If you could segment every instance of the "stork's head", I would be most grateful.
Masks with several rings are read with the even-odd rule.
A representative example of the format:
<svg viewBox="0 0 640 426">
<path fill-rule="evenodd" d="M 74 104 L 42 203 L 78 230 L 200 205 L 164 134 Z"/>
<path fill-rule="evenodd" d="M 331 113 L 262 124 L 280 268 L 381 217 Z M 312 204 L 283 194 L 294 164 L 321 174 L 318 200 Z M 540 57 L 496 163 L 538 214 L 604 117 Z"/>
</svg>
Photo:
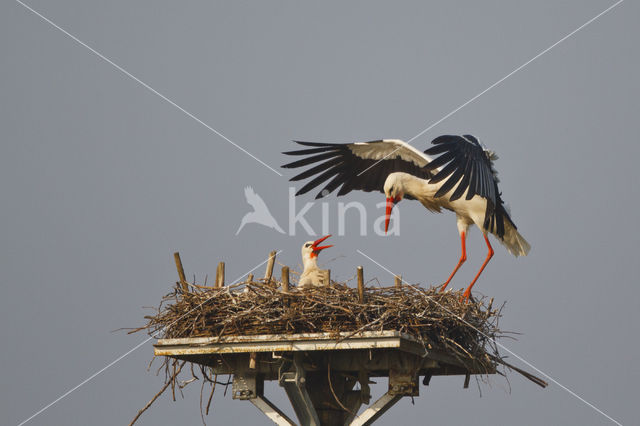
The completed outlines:
<svg viewBox="0 0 640 426">
<path fill-rule="evenodd" d="M 386 202 L 385 233 L 387 232 L 389 224 L 391 213 L 394 205 L 401 201 L 404 196 L 404 187 L 402 179 L 400 174 L 396 173 L 391 173 L 387 178 L 384 185 L 384 190 L 386 197 Z"/>
<path fill-rule="evenodd" d="M 319 253 L 323 250 L 327 248 L 334 246 L 332 245 L 319 246 L 319 244 L 331 236 L 332 235 L 328 235 L 314 241 L 308 241 L 303 244 L 302 249 L 302 255 L 303 261 L 306 261 L 317 258 Z"/>
</svg>

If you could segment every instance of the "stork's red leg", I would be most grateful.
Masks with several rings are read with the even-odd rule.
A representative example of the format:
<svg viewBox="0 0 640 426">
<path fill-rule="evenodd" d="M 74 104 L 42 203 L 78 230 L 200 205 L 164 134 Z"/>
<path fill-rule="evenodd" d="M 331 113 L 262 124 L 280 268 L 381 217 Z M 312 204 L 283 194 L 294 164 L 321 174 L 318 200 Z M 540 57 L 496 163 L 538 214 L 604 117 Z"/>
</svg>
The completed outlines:
<svg viewBox="0 0 640 426">
<path fill-rule="evenodd" d="M 484 234 L 485 241 L 488 247 L 488 253 L 486 258 L 480 269 L 475 277 L 463 294 L 463 299 L 469 299 L 471 293 L 471 289 L 490 260 L 494 256 L 494 252 L 488 238 L 486 234 Z"/>
<path fill-rule="evenodd" d="M 461 266 L 466 260 L 466 235 L 465 231 L 462 231 L 460 235 L 461 235 L 461 243 L 462 251 L 461 256 L 458 263 L 448 279 L 447 280 L 442 286 L 440 290 L 440 291 L 444 291 L 445 289 L 448 285 L 453 277 Z"/>
</svg>

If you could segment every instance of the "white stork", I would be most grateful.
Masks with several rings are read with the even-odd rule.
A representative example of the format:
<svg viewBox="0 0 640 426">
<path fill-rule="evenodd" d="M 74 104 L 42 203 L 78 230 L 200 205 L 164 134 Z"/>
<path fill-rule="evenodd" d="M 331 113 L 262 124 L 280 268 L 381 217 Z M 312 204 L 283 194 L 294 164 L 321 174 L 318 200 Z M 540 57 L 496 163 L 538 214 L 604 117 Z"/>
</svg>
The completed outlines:
<svg viewBox="0 0 640 426">
<path fill-rule="evenodd" d="M 329 180 L 328 184 L 319 192 L 316 198 L 321 198 L 341 186 L 337 196 L 345 195 L 353 190 L 380 191 L 386 193 L 386 232 L 393 206 L 404 198 L 419 200 L 429 211 L 440 212 L 442 208 L 453 211 L 457 217 L 457 225 L 461 240 L 462 254 L 452 273 L 440 289 L 445 289 L 466 259 L 465 241 L 468 227 L 474 223 L 482 232 L 488 248 L 488 254 L 480 269 L 462 296 L 468 300 L 472 288 L 494 253 L 486 233 L 491 233 L 515 256 L 526 255 L 531 247 L 518 232 L 505 207 L 499 191 L 497 174 L 492 163 L 497 157 L 493 152 L 486 150 L 473 135 L 442 135 L 432 141 L 433 146 L 423 153 L 401 140 L 383 140 L 345 144 L 335 144 L 293 141 L 308 148 L 283 154 L 306 157 L 281 167 L 294 168 L 316 164 L 290 180 L 296 181 L 316 176 L 298 191 L 296 195 L 305 193 Z"/>
<path fill-rule="evenodd" d="M 299 280 L 298 285 L 301 289 L 307 286 L 312 286 L 321 285 L 324 277 L 324 271 L 320 269 L 317 264 L 317 259 L 320 252 L 325 249 L 334 246 L 332 245 L 320 246 L 318 245 L 332 235 L 328 235 L 314 241 L 308 241 L 304 243 L 301 250 L 304 269 Z"/>
</svg>

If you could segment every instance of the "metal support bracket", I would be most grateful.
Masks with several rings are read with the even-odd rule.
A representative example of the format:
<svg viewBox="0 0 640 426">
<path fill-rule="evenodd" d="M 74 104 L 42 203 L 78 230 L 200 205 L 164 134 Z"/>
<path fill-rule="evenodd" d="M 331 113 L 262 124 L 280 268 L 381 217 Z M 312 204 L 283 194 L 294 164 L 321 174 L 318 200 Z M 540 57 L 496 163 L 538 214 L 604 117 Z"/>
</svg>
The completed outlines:
<svg viewBox="0 0 640 426">
<path fill-rule="evenodd" d="M 415 374 L 415 370 L 412 372 L 405 370 L 390 369 L 389 372 L 389 385 L 388 392 L 393 395 L 408 396 L 419 396 L 418 376 Z"/>
<path fill-rule="evenodd" d="M 266 398 L 261 396 L 248 400 L 252 403 L 266 415 L 270 419 L 276 424 L 280 426 L 294 426 L 297 424 L 287 416 L 272 403 Z"/>
<path fill-rule="evenodd" d="M 394 395 L 389 392 L 387 392 L 349 424 L 352 426 L 363 426 L 370 425 L 387 411 L 403 397 L 400 395 Z"/>
<path fill-rule="evenodd" d="M 264 388 L 264 378 L 253 371 L 245 371 L 234 373 L 232 388 L 232 395 L 233 399 L 248 400 L 259 409 L 270 419 L 279 426 L 292 426 L 296 424 L 290 419 L 270 401 L 263 396 Z"/>
<path fill-rule="evenodd" d="M 316 411 L 313 405 L 305 386 L 306 380 L 305 371 L 302 366 L 302 353 L 298 352 L 294 354 L 293 363 L 294 371 L 279 372 L 279 384 L 284 388 L 297 416 L 301 426 L 320 426 L 320 422 Z"/>
<path fill-rule="evenodd" d="M 371 397 L 370 388 L 369 384 L 375 382 L 370 381 L 368 372 L 364 370 L 360 370 L 358 374 L 358 381 L 360 385 L 361 392 L 361 402 L 368 405 L 370 403 Z"/>
<path fill-rule="evenodd" d="M 264 379 L 259 380 L 256 372 L 245 371 L 234 373 L 232 387 L 232 399 L 249 400 L 263 395 L 264 385 Z"/>
<path fill-rule="evenodd" d="M 369 378 L 368 372 L 364 370 L 360 370 L 358 373 L 358 381 L 360 386 L 360 390 L 350 391 L 347 396 L 347 407 L 350 413 L 345 420 L 345 425 L 351 424 L 351 423 L 357 415 L 357 413 L 362 405 L 363 404 L 369 405 L 371 398 L 370 388 L 369 384 L 372 383 Z"/>
</svg>

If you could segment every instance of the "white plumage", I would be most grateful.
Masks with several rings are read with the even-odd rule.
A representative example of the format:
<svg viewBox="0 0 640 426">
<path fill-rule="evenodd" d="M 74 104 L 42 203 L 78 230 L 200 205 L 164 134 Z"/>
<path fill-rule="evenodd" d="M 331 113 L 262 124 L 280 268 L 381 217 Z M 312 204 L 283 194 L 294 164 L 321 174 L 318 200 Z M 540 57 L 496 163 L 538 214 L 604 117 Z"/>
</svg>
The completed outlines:
<svg viewBox="0 0 640 426">
<path fill-rule="evenodd" d="M 315 286 L 326 285 L 323 281 L 325 276 L 325 271 L 319 268 L 317 264 L 318 255 L 323 250 L 332 246 L 333 245 L 321 246 L 317 246 L 323 241 L 330 237 L 331 234 L 314 241 L 308 241 L 304 243 L 301 250 L 303 265 L 304 268 L 297 285 L 301 288 Z"/>
</svg>

